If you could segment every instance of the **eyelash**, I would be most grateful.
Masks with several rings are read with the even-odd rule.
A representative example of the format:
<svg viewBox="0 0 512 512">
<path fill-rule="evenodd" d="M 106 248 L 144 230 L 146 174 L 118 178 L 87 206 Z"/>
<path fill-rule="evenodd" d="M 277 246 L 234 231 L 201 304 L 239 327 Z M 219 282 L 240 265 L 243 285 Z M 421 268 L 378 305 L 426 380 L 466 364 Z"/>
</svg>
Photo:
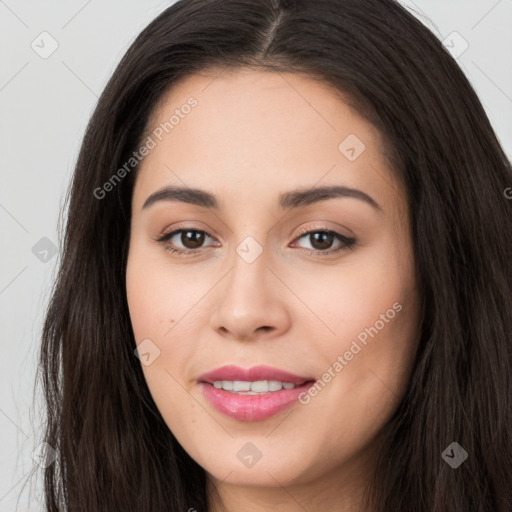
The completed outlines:
<svg viewBox="0 0 512 512">
<path fill-rule="evenodd" d="M 350 249 L 351 251 L 357 242 L 356 238 L 351 237 L 347 237 L 333 230 L 330 230 L 326 228 L 317 228 L 312 230 L 306 230 L 300 231 L 298 236 L 293 241 L 297 240 L 307 235 L 318 233 L 329 234 L 333 234 L 338 240 L 342 242 L 342 245 L 334 249 L 329 249 L 325 250 L 298 248 L 302 252 L 318 254 L 325 256 L 345 250 Z M 192 228 L 180 228 L 162 236 L 156 241 L 162 244 L 165 250 L 175 254 L 187 256 L 193 256 L 199 252 L 204 248 L 188 249 L 175 248 L 166 243 L 175 235 L 182 232 L 190 232 L 201 233 L 213 239 L 213 237 L 203 230 Z"/>
</svg>

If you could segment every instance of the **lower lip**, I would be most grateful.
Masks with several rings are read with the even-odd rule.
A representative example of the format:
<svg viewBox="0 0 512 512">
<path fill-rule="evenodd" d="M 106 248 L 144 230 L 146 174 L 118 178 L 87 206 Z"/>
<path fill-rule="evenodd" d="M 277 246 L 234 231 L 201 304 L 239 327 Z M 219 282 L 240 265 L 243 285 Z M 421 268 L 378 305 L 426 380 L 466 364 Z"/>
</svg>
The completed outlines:
<svg viewBox="0 0 512 512">
<path fill-rule="evenodd" d="M 290 390 L 282 390 L 256 395 L 245 395 L 233 393 L 215 387 L 211 384 L 203 382 L 200 385 L 207 400 L 220 412 L 241 421 L 260 421 L 268 418 L 282 411 L 290 406 L 297 401 L 300 394 L 307 391 L 315 383 L 311 381 Z"/>
</svg>

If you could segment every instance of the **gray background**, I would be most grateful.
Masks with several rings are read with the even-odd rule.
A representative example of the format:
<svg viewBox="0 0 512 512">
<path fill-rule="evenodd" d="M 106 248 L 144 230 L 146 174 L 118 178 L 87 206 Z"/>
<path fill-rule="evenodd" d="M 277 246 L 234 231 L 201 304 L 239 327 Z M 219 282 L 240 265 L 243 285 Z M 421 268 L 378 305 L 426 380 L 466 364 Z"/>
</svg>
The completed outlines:
<svg viewBox="0 0 512 512">
<path fill-rule="evenodd" d="M 58 261 L 58 254 L 53 254 L 51 248 L 58 245 L 57 232 L 58 215 L 71 175 L 85 127 L 101 91 L 125 50 L 144 26 L 172 2 L 156 1 L 84 0 L 35 2 L 20 0 L 0 0 L 0 43 L 2 48 L 0 71 L 0 138 L 2 185 L 0 189 L 1 268 L 0 281 L 0 511 L 26 510 L 41 511 L 39 482 L 35 481 L 23 486 L 32 467 L 38 467 L 32 456 L 41 436 L 41 399 L 38 395 L 33 404 L 33 388 L 42 319 Z M 410 0 L 402 1 L 442 40 L 452 41 L 453 51 L 462 52 L 467 40 L 468 48 L 458 58 L 458 62 L 475 88 L 508 155 L 512 157 L 512 0 Z M 46 55 L 54 44 L 59 46 L 51 55 Z"/>
</svg>

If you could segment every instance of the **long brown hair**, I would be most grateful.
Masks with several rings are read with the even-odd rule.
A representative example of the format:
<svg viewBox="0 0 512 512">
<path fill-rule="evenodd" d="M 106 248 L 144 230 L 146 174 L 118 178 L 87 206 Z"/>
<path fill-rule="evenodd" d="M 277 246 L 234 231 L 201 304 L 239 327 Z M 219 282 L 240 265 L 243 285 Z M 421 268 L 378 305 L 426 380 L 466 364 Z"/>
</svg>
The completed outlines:
<svg viewBox="0 0 512 512">
<path fill-rule="evenodd" d="M 105 184 L 139 146 L 150 116 L 163 93 L 183 76 L 213 66 L 235 68 L 250 66 L 273 71 L 304 72 L 340 90 L 358 112 L 380 130 L 398 178 L 407 190 L 422 306 L 421 340 L 408 390 L 394 416 L 385 426 L 377 473 L 367 496 L 374 510 L 392 512 L 507 512 L 512 510 L 512 270 L 512 204 L 503 194 L 512 184 L 512 168 L 469 81 L 439 40 L 407 10 L 394 0 L 180 0 L 160 14 L 136 39 L 119 64 L 99 100 L 84 137 L 68 197 L 67 223 L 61 245 L 61 263 L 42 332 L 40 367 L 47 412 L 45 441 L 58 452 L 58 459 L 45 470 L 44 485 L 47 511 L 206 511 L 208 507 L 205 471 L 183 450 L 163 420 L 149 393 L 139 362 L 133 353 L 135 345 L 126 299 L 125 282 L 131 198 L 137 167 L 100 200 L 93 192 Z M 451 468 L 440 455 L 455 440 L 469 455 L 457 469 Z"/>
</svg>

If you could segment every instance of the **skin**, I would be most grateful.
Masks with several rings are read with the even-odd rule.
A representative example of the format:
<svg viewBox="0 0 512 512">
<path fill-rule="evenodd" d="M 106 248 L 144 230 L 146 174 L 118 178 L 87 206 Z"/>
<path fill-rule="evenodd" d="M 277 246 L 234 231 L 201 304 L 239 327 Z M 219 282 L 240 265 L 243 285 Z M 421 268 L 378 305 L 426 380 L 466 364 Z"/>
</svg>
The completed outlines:
<svg viewBox="0 0 512 512">
<path fill-rule="evenodd" d="M 329 86 L 306 75 L 241 69 L 217 74 L 203 72 L 184 78 L 164 95 L 149 124 L 152 128 L 165 121 L 193 95 L 199 103 L 144 158 L 135 181 L 126 286 L 130 313 L 136 344 L 148 338 L 161 352 L 150 365 L 141 365 L 152 395 L 166 423 L 185 450 L 207 471 L 209 486 L 217 487 L 223 506 L 211 500 L 210 511 L 362 511 L 361 494 L 370 479 L 381 428 L 397 408 L 408 386 L 419 333 L 419 304 L 406 198 L 385 157 L 383 144 L 375 128 L 356 113 Z M 403 307 L 307 404 L 297 404 L 264 421 L 240 421 L 217 412 L 203 396 L 197 380 L 203 373 L 230 363 L 246 368 L 261 364 L 277 367 L 295 374 L 321 379 L 363 330 L 374 325 L 397 302 Z M 278 196 L 288 190 L 338 184 L 364 191 L 378 203 L 382 211 L 355 197 L 337 197 L 287 211 L 279 209 Z M 169 184 L 203 189 L 218 196 L 219 210 L 176 201 L 158 201 L 146 209 L 141 208 L 150 194 Z M 164 243 L 156 239 L 178 228 L 207 231 L 199 253 L 188 257 L 168 252 L 164 247 L 193 248 L 194 244 L 178 235 Z M 326 256 L 321 251 L 344 246 L 336 237 L 326 246 L 299 232 L 299 228 L 332 230 L 357 239 L 356 245 Z M 365 150 L 352 162 L 337 147 L 351 133 L 365 143 Z M 251 264 L 237 254 L 236 247 L 250 235 L 264 250 Z M 248 442 L 252 442 L 263 456 L 252 468 L 241 463 L 236 453 Z"/>
</svg>

